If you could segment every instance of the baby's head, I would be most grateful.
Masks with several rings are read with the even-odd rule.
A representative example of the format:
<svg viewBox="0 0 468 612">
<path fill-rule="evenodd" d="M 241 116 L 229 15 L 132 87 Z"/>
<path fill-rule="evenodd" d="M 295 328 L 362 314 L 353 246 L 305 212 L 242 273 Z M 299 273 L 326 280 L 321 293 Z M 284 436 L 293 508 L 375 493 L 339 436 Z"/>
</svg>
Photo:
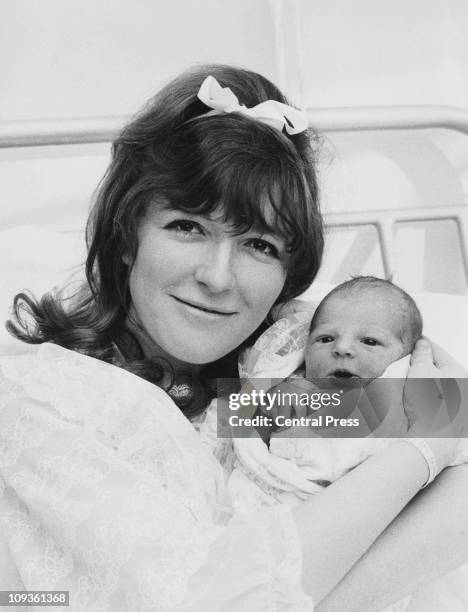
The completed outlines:
<svg viewBox="0 0 468 612">
<path fill-rule="evenodd" d="M 411 353 L 416 342 L 422 334 L 422 317 L 414 300 L 404 291 L 389 281 L 369 276 L 356 277 L 336 287 L 324 298 L 317 308 L 312 320 L 305 358 L 307 379 L 334 378 L 340 379 L 359 378 L 373 379 L 380 376 L 391 363 Z"/>
</svg>

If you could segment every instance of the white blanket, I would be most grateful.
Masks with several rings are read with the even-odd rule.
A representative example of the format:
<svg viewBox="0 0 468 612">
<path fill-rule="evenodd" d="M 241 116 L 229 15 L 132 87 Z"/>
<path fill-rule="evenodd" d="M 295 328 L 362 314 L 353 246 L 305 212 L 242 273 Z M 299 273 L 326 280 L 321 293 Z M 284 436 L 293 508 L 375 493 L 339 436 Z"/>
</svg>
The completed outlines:
<svg viewBox="0 0 468 612">
<path fill-rule="evenodd" d="M 394 433 L 392 438 L 374 437 L 366 438 L 335 438 L 313 437 L 297 437 L 297 433 L 286 430 L 271 438 L 269 448 L 254 431 L 251 438 L 234 438 L 234 444 L 238 462 L 229 483 L 231 493 L 241 509 L 247 510 L 249 503 L 254 507 L 282 502 L 295 505 L 323 488 L 326 483 L 332 482 L 369 457 L 398 439 Z M 242 356 L 240 366 L 241 376 L 248 379 L 258 389 L 268 390 L 269 379 L 288 378 L 303 362 L 311 316 L 311 312 L 299 312 L 280 319 L 259 338 L 255 345 Z M 410 359 L 409 355 L 390 365 L 381 378 L 406 378 Z M 462 439 L 451 465 L 468 462 L 468 442 Z M 407 418 L 401 406 L 401 413 L 389 416 L 394 418 L 391 430 L 398 426 L 402 436 L 406 431 Z"/>
</svg>

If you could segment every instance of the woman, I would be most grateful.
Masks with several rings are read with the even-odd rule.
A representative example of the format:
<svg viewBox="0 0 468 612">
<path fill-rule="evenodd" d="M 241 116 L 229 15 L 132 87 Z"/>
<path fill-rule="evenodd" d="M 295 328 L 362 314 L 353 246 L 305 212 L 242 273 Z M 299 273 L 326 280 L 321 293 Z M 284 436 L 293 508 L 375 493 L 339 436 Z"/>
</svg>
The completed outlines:
<svg viewBox="0 0 468 612">
<path fill-rule="evenodd" d="M 2 359 L 1 412 L 3 560 L 2 589 L 68 589 L 74 610 L 310 610 L 333 592 L 352 567 L 359 572 L 363 553 L 373 554 L 373 543 L 424 484 L 448 463 L 454 446 L 451 441 L 429 440 L 424 448 L 404 441 L 373 458 L 296 510 L 279 507 L 246 518 L 233 515 L 225 490 L 225 474 L 188 419 L 202 414 L 213 395 L 213 379 L 234 375 L 238 352 L 260 334 L 272 307 L 301 293 L 313 280 L 320 264 L 323 243 L 312 155 L 304 119 L 269 81 L 254 73 L 223 66 L 207 66 L 187 73 L 164 88 L 114 142 L 112 162 L 98 195 L 88 228 L 87 284 L 73 297 L 46 295 L 39 302 L 22 294 L 15 299 L 16 319 L 9 329 L 23 341 L 40 345 L 22 356 Z M 426 507 L 406 513 L 412 519 L 427 520 Z M 421 346 L 415 362 L 431 365 Z M 346 520 L 335 510 L 346 507 Z M 403 580 L 403 590 L 414 584 Z"/>
</svg>

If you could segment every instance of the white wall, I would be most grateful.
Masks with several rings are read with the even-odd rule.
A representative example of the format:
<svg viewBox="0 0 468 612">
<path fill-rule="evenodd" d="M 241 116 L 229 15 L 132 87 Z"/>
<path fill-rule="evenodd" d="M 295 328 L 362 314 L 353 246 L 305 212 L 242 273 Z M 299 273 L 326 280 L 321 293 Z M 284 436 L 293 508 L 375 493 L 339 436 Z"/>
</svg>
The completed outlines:
<svg viewBox="0 0 468 612">
<path fill-rule="evenodd" d="M 2 3 L 0 10 L 0 121 L 118 115 L 132 114 L 168 80 L 194 63 L 230 63 L 251 68 L 277 81 L 277 65 L 272 9 L 268 0 L 33 0 L 16 0 Z M 0 229 L 30 224 L 57 229 L 76 229 L 84 227 L 90 198 L 107 165 L 108 145 L 32 149 L 0 150 Z"/>
<path fill-rule="evenodd" d="M 283 0 L 281 13 L 288 16 L 283 37 L 285 60 L 280 76 L 289 89 L 296 92 L 304 107 L 384 106 L 391 105 L 439 105 L 459 107 L 468 112 L 468 2 L 462 0 Z M 413 132 L 338 134 L 326 139 L 322 151 L 322 198 L 325 211 L 341 211 L 369 209 L 427 208 L 433 206 L 466 205 L 468 192 L 468 136 L 441 130 Z M 467 288 L 455 224 L 442 223 L 435 227 L 402 228 L 397 241 L 396 280 L 410 288 L 466 294 Z M 377 247 L 367 258 L 365 251 L 369 252 L 369 237 L 359 233 L 355 238 L 335 235 L 328 240 L 328 256 L 320 277 L 338 282 L 351 272 L 383 273 Z M 349 270 L 359 260 L 364 268 Z M 337 251 L 342 256 L 341 262 L 335 262 Z"/>
<path fill-rule="evenodd" d="M 82 116 L 117 115 L 133 112 L 168 79 L 194 63 L 209 62 L 226 62 L 250 67 L 276 79 L 276 60 L 270 3 L 265 0 L 15 0 L 3 3 L 0 12 L 0 71 L 2 86 L 0 105 L 0 120 L 49 118 Z"/>
<path fill-rule="evenodd" d="M 146 0 L 17 0 L 0 6 L 0 121 L 125 114 L 134 112 L 164 82 L 191 64 L 203 62 L 227 62 L 254 68 L 274 80 L 302 106 L 328 106 L 414 104 L 440 104 L 468 108 L 468 2 L 462 0 Z M 439 131 L 414 134 L 401 133 L 338 135 L 330 139 L 321 153 L 321 179 L 325 210 L 416 207 L 465 203 L 468 190 L 468 138 Z M 61 229 L 83 227 L 91 194 L 107 163 L 108 146 L 96 146 L 8 152 L 0 151 L 0 228 L 28 223 Z M 420 267 L 403 281 L 419 289 L 466 292 L 457 244 L 453 250 L 453 231 L 440 231 L 435 245 L 432 231 L 423 242 L 418 229 L 419 254 L 425 262 L 431 261 L 431 277 Z M 414 236 L 400 246 L 403 263 L 413 249 Z M 370 272 L 381 272 L 381 264 L 374 252 L 368 263 Z M 331 264 L 322 271 L 328 279 L 340 280 Z M 447 261 L 455 273 L 446 275 Z"/>
<path fill-rule="evenodd" d="M 468 36 L 468 6 L 465 0 L 286 0 L 297 12 L 300 46 L 303 58 L 303 89 L 305 102 L 311 106 L 354 106 L 397 104 L 437 104 L 468 107 Z"/>
<path fill-rule="evenodd" d="M 0 73 L 2 77 L 0 120 L 120 114 L 134 110 L 166 80 L 190 64 L 209 61 L 234 63 L 251 67 L 285 86 L 294 96 L 302 90 L 305 104 L 312 106 L 332 106 L 390 104 L 444 104 L 468 107 L 468 6 L 465 0 L 278 0 L 114 0 L 16 0 L 10 3 L 4 2 L 0 10 Z M 276 46 L 275 25 L 285 44 Z"/>
</svg>

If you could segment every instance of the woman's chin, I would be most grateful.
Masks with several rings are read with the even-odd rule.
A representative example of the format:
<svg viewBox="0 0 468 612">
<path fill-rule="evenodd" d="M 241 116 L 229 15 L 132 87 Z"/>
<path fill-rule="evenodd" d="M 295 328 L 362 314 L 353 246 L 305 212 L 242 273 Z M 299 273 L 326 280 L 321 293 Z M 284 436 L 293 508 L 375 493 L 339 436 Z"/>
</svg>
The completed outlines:
<svg viewBox="0 0 468 612">
<path fill-rule="evenodd" d="M 174 342 L 171 347 L 167 347 L 165 352 L 169 361 L 171 361 L 175 366 L 180 365 L 184 365 L 199 368 L 207 364 L 218 360 L 225 356 L 235 348 L 235 346 L 226 348 L 222 347 L 214 347 L 212 343 L 202 342 L 193 344 L 193 346 L 187 346 L 187 343 L 181 342 L 179 346 Z"/>
</svg>

